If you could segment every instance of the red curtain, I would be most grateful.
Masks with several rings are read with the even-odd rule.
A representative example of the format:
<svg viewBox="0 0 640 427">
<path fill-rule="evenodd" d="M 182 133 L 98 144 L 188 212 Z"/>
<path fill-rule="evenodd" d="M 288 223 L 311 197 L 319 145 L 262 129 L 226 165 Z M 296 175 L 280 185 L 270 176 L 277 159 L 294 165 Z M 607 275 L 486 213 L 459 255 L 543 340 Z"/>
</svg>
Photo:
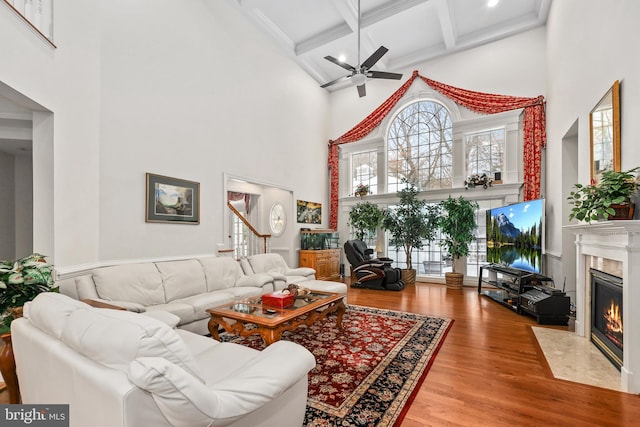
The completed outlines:
<svg viewBox="0 0 640 427">
<path fill-rule="evenodd" d="M 524 201 L 540 198 L 540 187 L 541 153 L 546 144 L 546 122 L 544 96 L 529 98 L 490 94 L 466 90 L 451 86 L 420 76 L 417 70 L 412 73 L 412 77 L 368 116 L 353 128 L 335 140 L 329 141 L 328 165 L 330 170 L 330 228 L 337 229 L 338 197 L 338 186 L 339 182 L 338 167 L 338 146 L 342 144 L 357 141 L 365 137 L 379 125 L 418 77 L 432 88 L 461 105 L 471 110 L 479 113 L 492 114 L 517 109 L 524 108 L 524 118 L 523 122 L 524 138 Z"/>
</svg>

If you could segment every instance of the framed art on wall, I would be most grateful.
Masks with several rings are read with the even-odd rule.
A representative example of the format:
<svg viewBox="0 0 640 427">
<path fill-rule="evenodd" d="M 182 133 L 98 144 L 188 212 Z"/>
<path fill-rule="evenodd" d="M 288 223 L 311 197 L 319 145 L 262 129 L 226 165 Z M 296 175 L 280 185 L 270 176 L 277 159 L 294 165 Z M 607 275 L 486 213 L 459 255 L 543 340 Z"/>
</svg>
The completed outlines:
<svg viewBox="0 0 640 427">
<path fill-rule="evenodd" d="M 297 223 L 317 224 L 321 224 L 322 220 L 322 213 L 321 209 L 322 205 L 321 203 L 317 203 L 299 200 L 297 200 Z"/>
<path fill-rule="evenodd" d="M 199 224 L 199 183 L 181 179 L 147 173 L 146 176 L 146 222 L 170 222 L 194 224 Z"/>
</svg>

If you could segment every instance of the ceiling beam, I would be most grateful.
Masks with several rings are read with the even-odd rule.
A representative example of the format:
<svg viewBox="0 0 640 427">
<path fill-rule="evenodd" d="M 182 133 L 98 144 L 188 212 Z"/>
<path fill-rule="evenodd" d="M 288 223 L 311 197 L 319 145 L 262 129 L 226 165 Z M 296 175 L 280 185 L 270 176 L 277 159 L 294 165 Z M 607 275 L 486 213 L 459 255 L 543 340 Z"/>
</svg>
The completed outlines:
<svg viewBox="0 0 640 427">
<path fill-rule="evenodd" d="M 442 34 L 445 45 L 447 49 L 451 49 L 455 47 L 456 40 L 455 33 L 453 27 L 452 18 L 450 8 L 447 0 L 434 0 L 434 5 L 436 9 L 440 24 Z"/>
<path fill-rule="evenodd" d="M 353 7 L 353 0 L 332 0 L 332 4 L 337 8 L 345 21 L 342 25 L 321 32 L 299 43 L 295 48 L 296 55 L 302 55 L 320 46 L 340 39 L 357 31 L 357 8 Z M 362 30 L 383 20 L 417 6 L 435 0 L 397 0 L 390 1 L 375 9 L 366 12 L 362 11 L 361 24 Z M 353 19 L 356 20 L 354 25 Z"/>
</svg>

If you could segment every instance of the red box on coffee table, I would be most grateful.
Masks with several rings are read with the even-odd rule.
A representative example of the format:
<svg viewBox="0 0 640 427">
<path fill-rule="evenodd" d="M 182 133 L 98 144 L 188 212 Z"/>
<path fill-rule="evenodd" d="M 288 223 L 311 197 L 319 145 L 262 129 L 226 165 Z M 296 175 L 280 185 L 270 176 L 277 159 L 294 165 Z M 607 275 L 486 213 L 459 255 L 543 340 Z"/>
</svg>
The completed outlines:
<svg viewBox="0 0 640 427">
<path fill-rule="evenodd" d="M 262 302 L 263 306 L 267 306 L 279 308 L 286 308 L 292 306 L 294 303 L 294 295 L 290 294 L 284 294 L 280 292 L 273 292 L 275 293 L 266 294 L 262 295 Z"/>
</svg>

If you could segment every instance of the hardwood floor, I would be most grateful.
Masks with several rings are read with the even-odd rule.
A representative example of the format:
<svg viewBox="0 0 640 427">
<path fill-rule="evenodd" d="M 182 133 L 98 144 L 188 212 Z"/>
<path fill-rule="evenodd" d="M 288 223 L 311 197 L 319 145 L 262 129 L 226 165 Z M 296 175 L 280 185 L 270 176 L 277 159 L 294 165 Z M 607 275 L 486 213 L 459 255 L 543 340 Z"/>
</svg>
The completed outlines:
<svg viewBox="0 0 640 427">
<path fill-rule="evenodd" d="M 419 283 L 399 292 L 348 288 L 348 303 L 424 314 L 454 319 L 454 323 L 429 372 L 403 422 L 401 427 L 434 426 L 506 426 L 599 426 L 631 426 L 640 424 L 640 396 L 554 379 L 540 351 L 530 326 L 537 324 L 534 318 L 520 315 L 478 294 L 475 288 L 460 290 L 449 290 L 443 285 Z M 561 330 L 569 327 L 552 326 Z"/>
<path fill-rule="evenodd" d="M 640 396 L 553 379 L 544 358 L 540 353 L 530 327 L 537 324 L 533 318 L 519 315 L 485 297 L 479 296 L 474 287 L 458 291 L 447 290 L 443 285 L 419 283 L 399 292 L 348 288 L 348 303 L 450 318 L 455 321 L 429 372 L 403 422 L 401 427 L 436 426 L 475 426 L 508 427 L 519 426 L 599 426 L 632 426 L 640 424 Z M 0 403 L 8 403 L 7 390 L 0 392 Z"/>
</svg>

